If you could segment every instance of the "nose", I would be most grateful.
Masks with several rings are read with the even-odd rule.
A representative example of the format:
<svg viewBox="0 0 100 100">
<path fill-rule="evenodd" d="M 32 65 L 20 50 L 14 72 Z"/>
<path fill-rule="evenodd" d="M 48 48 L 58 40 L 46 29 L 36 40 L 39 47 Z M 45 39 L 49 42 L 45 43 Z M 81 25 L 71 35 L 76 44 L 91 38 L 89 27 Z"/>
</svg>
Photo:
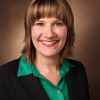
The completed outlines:
<svg viewBox="0 0 100 100">
<path fill-rule="evenodd" d="M 47 26 L 46 26 L 43 33 L 44 37 L 49 38 L 54 38 L 56 36 L 54 30 L 53 26 L 49 25 Z"/>
</svg>

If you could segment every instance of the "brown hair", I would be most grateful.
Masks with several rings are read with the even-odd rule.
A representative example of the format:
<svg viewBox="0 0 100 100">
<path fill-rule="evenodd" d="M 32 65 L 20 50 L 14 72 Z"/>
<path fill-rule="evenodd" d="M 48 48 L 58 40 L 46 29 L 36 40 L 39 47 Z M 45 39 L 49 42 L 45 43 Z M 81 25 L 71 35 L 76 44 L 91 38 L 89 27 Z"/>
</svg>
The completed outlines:
<svg viewBox="0 0 100 100">
<path fill-rule="evenodd" d="M 31 28 L 34 24 L 35 21 L 41 18 L 46 17 L 51 17 L 53 16 L 63 21 L 66 26 L 68 27 L 67 36 L 66 42 L 64 47 L 63 48 L 60 53 L 61 54 L 61 58 L 60 63 L 62 63 L 65 56 L 67 58 L 72 56 L 72 49 L 74 46 L 75 35 L 74 30 L 74 20 L 72 11 L 70 6 L 66 0 L 32 0 L 32 1 L 29 6 L 26 12 L 24 21 L 25 29 L 25 40 L 24 38 L 25 45 L 22 51 L 23 54 L 24 52 L 26 56 L 26 60 L 30 59 L 33 62 L 35 60 L 36 54 L 36 50 L 33 43 L 32 44 L 31 33 Z"/>
</svg>

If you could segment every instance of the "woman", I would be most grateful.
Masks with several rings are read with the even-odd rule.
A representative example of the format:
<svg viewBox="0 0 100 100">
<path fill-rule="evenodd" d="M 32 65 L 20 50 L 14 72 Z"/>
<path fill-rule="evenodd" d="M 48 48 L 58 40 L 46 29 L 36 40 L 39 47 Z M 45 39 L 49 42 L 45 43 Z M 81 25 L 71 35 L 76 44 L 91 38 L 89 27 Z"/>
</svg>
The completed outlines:
<svg viewBox="0 0 100 100">
<path fill-rule="evenodd" d="M 73 55 L 72 54 L 72 50 L 74 46 L 75 33 L 74 32 L 74 20 L 71 8 L 66 0 L 32 0 L 26 12 L 25 19 L 25 45 L 22 51 L 22 56 L 18 59 L 8 63 L 0 67 L 0 100 L 89 100 L 89 94 L 87 80 L 85 70 L 83 66 L 80 62 L 69 59 L 68 58 Z"/>
</svg>

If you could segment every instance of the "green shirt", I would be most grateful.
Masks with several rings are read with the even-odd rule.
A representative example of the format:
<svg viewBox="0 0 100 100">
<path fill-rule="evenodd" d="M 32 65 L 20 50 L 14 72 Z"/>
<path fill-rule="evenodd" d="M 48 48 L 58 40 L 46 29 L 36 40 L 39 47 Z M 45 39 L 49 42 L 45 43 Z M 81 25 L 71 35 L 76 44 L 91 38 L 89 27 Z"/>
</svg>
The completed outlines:
<svg viewBox="0 0 100 100">
<path fill-rule="evenodd" d="M 41 84 L 44 89 L 50 100 L 69 100 L 68 93 L 68 91 L 67 82 L 65 78 L 65 74 L 70 70 L 70 67 L 74 67 L 75 66 L 70 63 L 65 59 L 64 60 L 61 66 L 60 70 L 60 74 L 57 86 L 56 86 L 53 84 L 47 79 L 39 73 L 33 63 L 30 63 L 30 61 L 25 61 L 25 58 L 24 53 L 21 57 L 20 61 L 19 66 L 17 77 L 24 76 L 28 75 L 33 73 L 34 75 L 35 76 L 39 78 Z"/>
</svg>

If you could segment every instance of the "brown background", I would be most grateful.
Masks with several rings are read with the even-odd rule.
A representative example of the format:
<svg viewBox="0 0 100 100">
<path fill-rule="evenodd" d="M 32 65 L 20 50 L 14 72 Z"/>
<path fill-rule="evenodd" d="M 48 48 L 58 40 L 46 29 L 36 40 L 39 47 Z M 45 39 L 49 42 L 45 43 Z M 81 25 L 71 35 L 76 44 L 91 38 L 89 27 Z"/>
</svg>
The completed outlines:
<svg viewBox="0 0 100 100">
<path fill-rule="evenodd" d="M 100 78 L 99 80 L 100 74 L 100 0 L 68 0 L 68 1 L 72 8 L 74 14 L 75 20 L 75 24 L 76 40 L 74 54 L 74 58 L 72 59 L 79 60 L 84 64 L 84 65 L 86 69 L 89 85 L 90 90 L 90 94 L 91 100 L 100 100 L 99 98 L 100 92 Z M 19 57 L 20 57 L 21 53 L 21 50 L 24 44 L 23 42 L 24 34 L 24 16 L 26 9 L 28 5 L 31 0 L 0 0 L 0 65 L 1 65 Z"/>
</svg>

